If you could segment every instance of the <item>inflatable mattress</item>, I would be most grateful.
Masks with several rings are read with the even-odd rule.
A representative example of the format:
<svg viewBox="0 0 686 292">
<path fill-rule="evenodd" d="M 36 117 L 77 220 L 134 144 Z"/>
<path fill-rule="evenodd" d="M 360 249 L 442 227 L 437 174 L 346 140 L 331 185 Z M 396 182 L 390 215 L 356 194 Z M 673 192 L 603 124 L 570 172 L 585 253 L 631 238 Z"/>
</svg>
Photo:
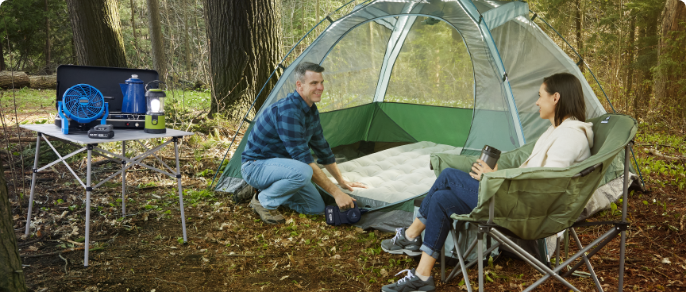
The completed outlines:
<svg viewBox="0 0 686 292">
<path fill-rule="evenodd" d="M 342 163 L 338 165 L 344 178 L 348 181 L 364 183 L 368 188 L 354 188 L 353 192 L 343 189 L 342 190 L 356 199 L 359 207 L 373 209 L 408 200 L 427 192 L 433 184 L 436 179 L 434 172 L 430 169 L 430 154 L 438 152 L 460 154 L 462 148 L 425 141 L 392 148 Z M 332 182 L 337 183 L 330 173 L 324 169 L 324 172 Z"/>
</svg>

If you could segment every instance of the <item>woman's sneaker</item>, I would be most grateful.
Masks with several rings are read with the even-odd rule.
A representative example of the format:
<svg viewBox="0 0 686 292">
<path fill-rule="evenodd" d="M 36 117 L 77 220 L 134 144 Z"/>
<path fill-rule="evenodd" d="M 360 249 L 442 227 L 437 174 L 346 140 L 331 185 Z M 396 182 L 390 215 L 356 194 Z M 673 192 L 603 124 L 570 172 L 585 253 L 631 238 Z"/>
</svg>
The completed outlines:
<svg viewBox="0 0 686 292">
<path fill-rule="evenodd" d="M 421 236 L 417 236 L 414 240 L 410 241 L 405 237 L 405 233 L 407 228 L 396 228 L 396 234 L 393 238 L 384 240 L 380 243 L 383 250 L 389 253 L 394 254 L 402 254 L 404 253 L 410 256 L 417 256 L 421 254 L 420 248 L 422 244 Z"/>
<path fill-rule="evenodd" d="M 382 291 L 387 292 L 395 292 L 418 291 L 426 292 L 431 291 L 435 291 L 435 286 L 434 281 L 432 275 L 425 281 L 421 280 L 415 273 L 415 269 L 411 270 L 404 270 L 395 275 L 396 276 L 404 272 L 407 272 L 407 274 L 404 278 L 400 279 L 395 283 L 390 284 L 382 287 Z"/>
</svg>

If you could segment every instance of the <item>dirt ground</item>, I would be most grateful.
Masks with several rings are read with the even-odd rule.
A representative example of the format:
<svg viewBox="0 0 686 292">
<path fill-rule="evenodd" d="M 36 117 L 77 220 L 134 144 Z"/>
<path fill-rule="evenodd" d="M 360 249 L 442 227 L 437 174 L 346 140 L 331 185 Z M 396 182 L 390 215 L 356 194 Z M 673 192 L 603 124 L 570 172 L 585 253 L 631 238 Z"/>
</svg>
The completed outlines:
<svg viewBox="0 0 686 292">
<path fill-rule="evenodd" d="M 384 253 L 380 248 L 380 241 L 394 235 L 351 227 L 334 227 L 326 225 L 322 216 L 307 216 L 285 211 L 286 224 L 268 225 L 259 220 L 246 204 L 234 204 L 227 195 L 204 190 L 213 176 L 203 169 L 216 169 L 219 158 L 182 160 L 185 210 L 188 230 L 188 243 L 182 245 L 180 213 L 174 181 L 137 168 L 127 173 L 128 195 L 126 199 L 127 216 L 121 219 L 121 180 L 119 176 L 95 191 L 92 197 L 91 250 L 89 267 L 83 268 L 83 247 L 85 204 L 85 193 L 63 165 L 59 164 L 39 175 L 35 192 L 34 225 L 28 238 L 22 236 L 25 225 L 31 174 L 29 167 L 12 179 L 7 152 L 2 158 L 9 185 L 15 227 L 28 287 L 34 291 L 379 291 L 380 287 L 404 276 L 400 271 L 417 266 L 412 258 Z M 647 192 L 633 191 L 629 201 L 629 219 L 631 226 L 628 232 L 625 289 L 632 291 L 686 291 L 686 245 L 683 241 L 686 204 L 683 191 L 672 185 L 658 185 L 658 181 L 668 181 L 670 177 L 655 173 L 646 178 Z M 541 275 L 519 259 L 500 257 L 487 267 L 490 280 L 486 284 L 487 291 L 521 291 Z M 606 291 L 617 291 L 619 239 L 615 239 L 594 258 L 594 267 Z M 445 284 L 438 281 L 440 268 L 433 269 L 438 291 L 464 291 L 460 277 Z M 578 228 L 582 242 L 586 244 L 608 228 Z M 585 292 L 595 289 L 591 278 L 573 276 L 567 279 Z M 95 176 L 96 181 L 117 170 L 121 165 L 106 162 Z M 619 220 L 618 212 L 606 211 L 593 216 L 592 221 Z M 565 286 L 549 280 L 539 291 L 566 291 Z M 75 171 L 84 178 L 85 166 L 81 157 L 74 164 Z M 181 157 L 189 157 L 194 148 L 188 143 L 182 147 Z M 24 142 L 21 146 L 14 142 L 10 151 L 23 151 L 30 143 Z M 3 148 L 6 138 L 18 136 L 11 128 L 3 139 Z M 472 285 L 476 285 L 476 273 L 472 268 L 470 278 Z M 15 195 L 23 189 L 25 194 L 21 200 Z M 32 153 L 23 159 L 33 162 Z M 21 132 L 28 139 L 32 133 Z M 650 155 L 638 150 L 641 156 Z"/>
</svg>

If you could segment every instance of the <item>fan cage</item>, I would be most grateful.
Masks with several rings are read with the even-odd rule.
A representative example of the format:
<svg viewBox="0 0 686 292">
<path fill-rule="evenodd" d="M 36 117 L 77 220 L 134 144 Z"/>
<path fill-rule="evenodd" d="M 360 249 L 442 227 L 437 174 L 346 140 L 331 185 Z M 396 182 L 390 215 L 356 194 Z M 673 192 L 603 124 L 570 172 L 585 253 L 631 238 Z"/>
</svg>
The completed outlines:
<svg viewBox="0 0 686 292">
<path fill-rule="evenodd" d="M 105 102 L 102 93 L 96 88 L 87 84 L 78 84 L 71 87 L 65 91 L 62 101 L 63 105 L 63 109 L 67 116 L 73 120 L 80 123 L 88 123 L 93 121 L 102 115 L 105 107 Z"/>
</svg>

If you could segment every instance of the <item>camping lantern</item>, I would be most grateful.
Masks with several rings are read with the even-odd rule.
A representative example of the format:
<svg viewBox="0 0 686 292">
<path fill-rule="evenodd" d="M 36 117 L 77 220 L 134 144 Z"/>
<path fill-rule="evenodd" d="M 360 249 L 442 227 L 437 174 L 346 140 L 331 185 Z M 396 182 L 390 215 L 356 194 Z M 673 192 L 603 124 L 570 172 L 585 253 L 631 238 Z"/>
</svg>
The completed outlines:
<svg viewBox="0 0 686 292">
<path fill-rule="evenodd" d="M 145 118 L 145 125 L 144 132 L 149 133 L 157 134 L 166 133 L 165 119 L 164 112 L 164 99 L 167 95 L 161 89 L 155 88 L 147 91 L 145 95 L 147 102 L 147 110 Z"/>
</svg>

